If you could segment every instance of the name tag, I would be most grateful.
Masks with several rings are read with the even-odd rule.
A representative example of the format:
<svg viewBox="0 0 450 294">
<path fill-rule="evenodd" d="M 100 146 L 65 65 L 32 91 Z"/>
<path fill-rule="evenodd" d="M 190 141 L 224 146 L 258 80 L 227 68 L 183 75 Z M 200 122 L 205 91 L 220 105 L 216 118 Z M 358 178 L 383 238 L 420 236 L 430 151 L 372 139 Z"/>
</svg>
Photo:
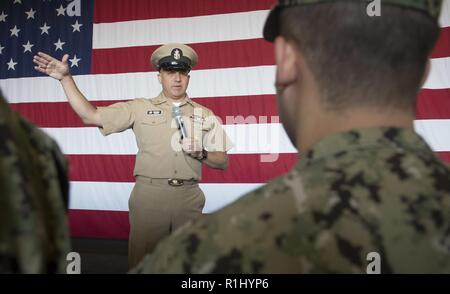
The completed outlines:
<svg viewBox="0 0 450 294">
<path fill-rule="evenodd" d="M 191 115 L 190 118 L 195 122 L 200 123 L 202 123 L 206 120 L 201 116 L 195 115 Z"/>
<path fill-rule="evenodd" d="M 149 115 L 160 115 L 164 112 L 161 110 L 150 110 L 146 113 Z"/>
</svg>

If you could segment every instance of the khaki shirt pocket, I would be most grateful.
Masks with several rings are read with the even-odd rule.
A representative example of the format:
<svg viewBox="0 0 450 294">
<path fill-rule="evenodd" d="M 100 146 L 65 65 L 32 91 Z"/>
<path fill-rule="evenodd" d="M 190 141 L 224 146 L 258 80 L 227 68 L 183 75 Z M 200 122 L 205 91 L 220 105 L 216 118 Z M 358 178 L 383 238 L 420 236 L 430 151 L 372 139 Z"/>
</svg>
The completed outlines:
<svg viewBox="0 0 450 294">
<path fill-rule="evenodd" d="M 164 115 L 149 115 L 142 120 L 139 126 L 139 132 L 138 139 L 143 146 L 155 145 L 161 142 L 165 136 L 163 135 L 170 131 L 168 128 L 166 122 L 168 121 Z"/>
</svg>

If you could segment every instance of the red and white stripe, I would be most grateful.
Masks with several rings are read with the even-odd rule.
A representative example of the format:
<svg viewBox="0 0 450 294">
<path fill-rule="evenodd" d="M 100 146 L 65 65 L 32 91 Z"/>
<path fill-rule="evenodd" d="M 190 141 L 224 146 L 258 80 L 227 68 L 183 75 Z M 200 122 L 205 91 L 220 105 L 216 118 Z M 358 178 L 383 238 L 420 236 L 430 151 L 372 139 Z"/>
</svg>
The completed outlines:
<svg viewBox="0 0 450 294">
<path fill-rule="evenodd" d="M 154 71 L 149 66 L 149 57 L 155 48 L 166 42 L 177 42 L 189 44 L 199 53 L 199 64 L 192 73 L 188 93 L 196 101 L 213 110 L 223 120 L 227 132 L 236 145 L 230 152 L 230 168 L 224 172 L 203 167 L 202 187 L 207 199 L 204 212 L 211 212 L 235 200 L 243 194 L 288 171 L 298 157 L 276 116 L 274 81 L 275 70 L 272 45 L 262 40 L 262 27 L 273 0 L 212 1 L 208 0 L 164 0 L 159 1 L 121 0 L 96 0 L 94 15 L 92 74 L 75 77 L 81 90 L 95 105 L 100 106 L 138 97 L 155 97 L 161 90 Z M 134 137 L 130 130 L 104 138 L 95 127 L 84 126 L 71 109 L 58 82 L 47 77 L 0 80 L 0 86 L 14 107 L 56 139 L 71 162 L 70 174 L 71 182 L 70 223 L 73 236 L 120 238 L 128 238 L 128 199 L 134 180 L 132 173 L 137 149 Z M 415 126 L 441 158 L 450 162 L 450 3 L 446 1 L 441 19 L 442 35 L 432 55 L 432 71 L 419 96 Z M 246 119 L 234 124 L 231 119 L 239 116 Z"/>
</svg>

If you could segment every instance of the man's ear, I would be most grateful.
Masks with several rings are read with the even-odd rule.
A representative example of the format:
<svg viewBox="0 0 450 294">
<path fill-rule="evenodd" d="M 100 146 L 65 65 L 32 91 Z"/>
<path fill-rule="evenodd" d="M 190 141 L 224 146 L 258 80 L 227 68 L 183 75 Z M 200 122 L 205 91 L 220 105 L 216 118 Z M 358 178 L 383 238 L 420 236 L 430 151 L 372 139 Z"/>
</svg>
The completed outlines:
<svg viewBox="0 0 450 294">
<path fill-rule="evenodd" d="M 157 74 L 159 82 L 161 85 L 162 83 L 161 78 L 161 74 L 159 73 Z"/>
<path fill-rule="evenodd" d="M 426 64 L 424 74 L 421 81 L 421 88 L 423 87 L 428 78 L 431 68 L 431 64 L 430 59 L 428 59 Z"/>
<path fill-rule="evenodd" d="M 298 66 L 298 57 L 297 48 L 293 42 L 287 40 L 279 35 L 274 42 L 275 60 L 277 67 L 277 86 L 285 87 L 291 84 L 296 81 L 299 77 Z"/>
</svg>

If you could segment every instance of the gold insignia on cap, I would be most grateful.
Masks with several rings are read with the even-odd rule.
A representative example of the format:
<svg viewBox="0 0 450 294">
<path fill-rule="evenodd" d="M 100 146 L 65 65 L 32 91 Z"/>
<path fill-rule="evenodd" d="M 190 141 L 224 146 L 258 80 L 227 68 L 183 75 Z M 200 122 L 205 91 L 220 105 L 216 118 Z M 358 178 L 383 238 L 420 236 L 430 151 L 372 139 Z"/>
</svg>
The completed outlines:
<svg viewBox="0 0 450 294">
<path fill-rule="evenodd" d="M 179 60 L 181 58 L 182 54 L 182 53 L 181 49 L 177 48 L 176 48 L 172 51 L 172 55 L 175 60 Z"/>
</svg>

